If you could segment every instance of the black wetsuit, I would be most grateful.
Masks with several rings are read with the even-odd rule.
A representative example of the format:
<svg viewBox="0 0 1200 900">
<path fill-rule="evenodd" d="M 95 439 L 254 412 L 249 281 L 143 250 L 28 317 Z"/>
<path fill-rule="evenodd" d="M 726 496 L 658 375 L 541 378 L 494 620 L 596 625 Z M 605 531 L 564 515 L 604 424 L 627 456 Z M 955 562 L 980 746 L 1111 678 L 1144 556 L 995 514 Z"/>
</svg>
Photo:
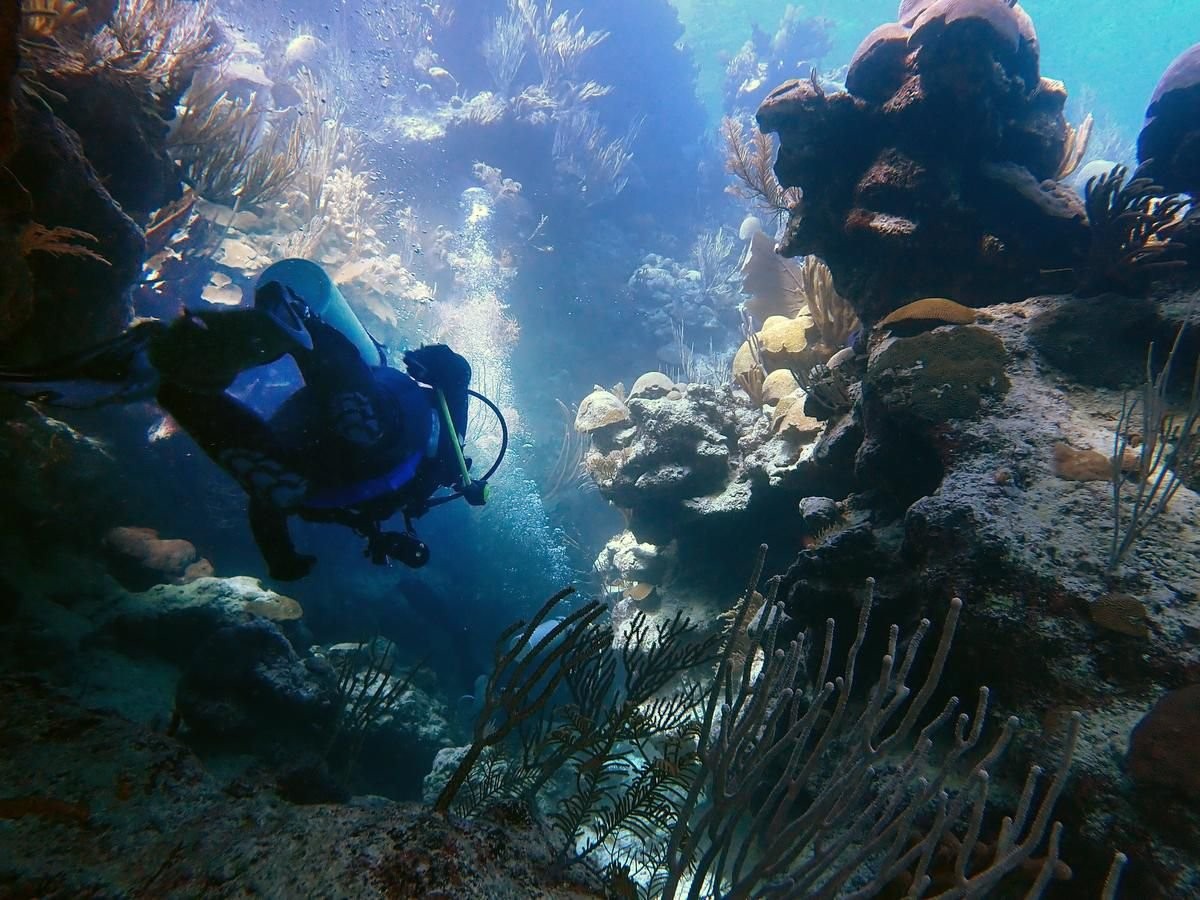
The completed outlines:
<svg viewBox="0 0 1200 900">
<path fill-rule="evenodd" d="M 363 532 L 402 510 L 419 512 L 421 503 L 442 486 L 454 484 L 460 475 L 453 443 L 465 434 L 470 366 L 443 344 L 424 347 L 404 355 L 409 369 L 444 391 L 457 436 L 442 423 L 434 389 L 387 365 L 368 366 L 351 340 L 310 313 L 300 304 L 304 327 L 311 337 L 312 349 L 296 345 L 289 349 L 305 383 L 267 420 L 224 390 L 199 390 L 162 375 L 156 399 L 213 460 L 234 477 L 248 494 L 250 527 L 274 577 L 290 580 L 305 575 L 315 559 L 295 552 L 286 521 L 293 513 L 309 520 L 342 523 Z"/>
</svg>

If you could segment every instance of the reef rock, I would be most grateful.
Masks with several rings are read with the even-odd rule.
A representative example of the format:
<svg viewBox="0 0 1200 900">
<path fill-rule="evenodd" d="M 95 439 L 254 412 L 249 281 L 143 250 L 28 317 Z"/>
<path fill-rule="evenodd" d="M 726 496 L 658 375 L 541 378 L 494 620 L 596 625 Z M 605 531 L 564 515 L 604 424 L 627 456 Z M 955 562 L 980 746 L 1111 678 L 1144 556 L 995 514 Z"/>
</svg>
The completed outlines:
<svg viewBox="0 0 1200 900">
<path fill-rule="evenodd" d="M 911 421 L 928 427 L 939 426 L 951 420 L 971 417 L 977 413 L 986 398 L 1002 397 L 1010 385 L 1005 373 L 1006 359 L 1004 344 L 994 333 L 974 326 L 940 328 L 914 337 L 886 339 L 871 351 L 863 393 L 870 402 L 876 402 L 894 419 Z"/>
<path fill-rule="evenodd" d="M 1001 0 L 939 0 L 926 4 L 910 4 L 903 24 L 887 24 L 869 34 L 854 56 L 845 91 L 828 92 L 810 80 L 788 82 L 773 90 L 757 111 L 760 129 L 779 134 L 780 148 L 775 169 L 782 185 L 804 190 L 803 211 L 791 215 L 780 251 L 786 256 L 815 254 L 831 267 L 837 291 L 848 299 L 864 323 L 873 323 L 901 305 L 921 297 L 951 296 L 973 306 L 1027 297 L 1048 271 L 1069 269 L 1078 263 L 1087 243 L 1087 226 L 1080 198 L 1053 181 L 1065 153 L 1068 131 L 1062 109 L 1067 95 L 1061 84 L 1039 76 L 1036 34 L 1024 11 Z"/>
<path fill-rule="evenodd" d="M 1139 784 L 1169 789 L 1194 800 L 1200 798 L 1200 747 L 1194 738 L 1200 731 L 1200 684 L 1195 684 L 1170 691 L 1160 698 L 1132 732 L 1128 758 L 1130 773 Z"/>
<path fill-rule="evenodd" d="M 110 603 L 108 630 L 142 651 L 149 648 L 168 658 L 183 659 L 203 640 L 219 629 L 258 619 L 270 622 L 287 623 L 301 618 L 303 610 L 296 600 L 263 587 L 258 579 L 248 576 L 225 577 L 204 577 L 182 584 L 159 584 L 141 593 L 125 594 Z"/>
<path fill-rule="evenodd" d="M 274 623 L 264 619 L 254 619 L 219 629 L 199 645 L 180 682 L 176 696 L 176 707 L 187 729 L 199 735 L 224 738 L 245 737 L 276 739 L 282 734 L 314 736 L 332 724 L 336 714 L 336 680 L 331 669 L 300 658 Z"/>
<path fill-rule="evenodd" d="M 1200 196 L 1200 42 L 1186 50 L 1173 61 L 1156 86 L 1146 113 L 1146 122 L 1138 138 L 1138 161 L 1144 164 L 1143 172 L 1166 190 Z"/>
<path fill-rule="evenodd" d="M 35 239 L 24 250 L 24 262 L 34 293 L 24 298 L 29 310 L 17 320 L 20 327 L 0 336 L 0 343 L 10 343 L 31 358 L 49 359 L 119 332 L 127 324 L 132 312 L 128 290 L 139 276 L 144 254 L 144 238 L 139 228 L 114 199 L 85 156 L 77 135 L 48 111 L 36 105 L 21 104 L 17 145 L 6 165 L 12 177 L 21 185 L 22 208 L 9 211 L 24 228 L 73 228 L 75 249 L 67 254 L 43 252 Z M 2 294 L 7 306 L 22 300 L 20 293 L 12 294 L 14 273 L 5 274 Z M 0 321 L 10 317 L 7 310 L 0 310 Z"/>
<path fill-rule="evenodd" d="M 392 898 L 445 896 L 449 885 L 459 900 L 494 900 L 499 897 L 563 900 L 605 896 L 596 884 L 564 882 L 560 874 L 548 875 L 554 852 L 543 834 L 512 821 L 501 827 L 435 815 L 420 805 L 394 803 L 377 797 L 307 808 L 283 802 L 272 784 L 246 776 L 226 785 L 212 775 L 182 742 L 109 714 L 91 711 L 28 679 L 0 681 L 0 731 L 7 739 L 0 758 L 5 890 L 17 896 L 263 896 Z"/>
<path fill-rule="evenodd" d="M 1095 894 L 1114 848 L 1133 852 L 1122 890 L 1148 896 L 1192 897 L 1200 887 L 1194 855 L 1200 831 L 1188 805 L 1194 785 L 1195 753 L 1172 735 L 1191 731 L 1192 696 L 1173 698 L 1146 716 L 1161 696 L 1196 681 L 1200 668 L 1200 581 L 1195 562 L 1200 542 L 1200 496 L 1185 485 L 1114 573 L 1108 564 L 1113 525 L 1110 453 L 1121 394 L 1046 375 L 1047 363 L 1028 325 L 1045 315 L 1060 321 L 1076 308 L 1070 297 L 1043 297 L 990 309 L 988 318 L 973 325 L 940 327 L 912 337 L 882 339 L 873 349 L 863 401 L 863 442 L 855 455 L 856 492 L 806 511 L 805 547 L 779 586 L 797 628 L 821 628 L 825 617 L 835 617 L 841 641 L 851 634 L 865 576 L 876 578 L 876 621 L 911 626 L 923 616 L 939 622 L 952 595 L 965 602 L 942 688 L 961 696 L 983 683 L 991 687 L 992 716 L 1015 714 L 1058 742 L 1071 711 L 1083 711 L 1083 733 L 1075 756 L 1072 785 L 1058 811 L 1072 839 L 1069 861 L 1080 896 Z M 1127 356 L 1146 351 L 1137 332 L 1122 333 L 1124 318 L 1096 316 L 1097 346 L 1114 348 L 1128 340 Z M 1102 466 L 1110 475 L 1102 481 L 1064 479 L 1061 446 L 1088 450 L 1097 476 Z M 934 377 L 931 352 L 941 342 L 963 342 Z M 1036 746 L 1032 730 L 1018 740 L 1017 758 Z M 973 388 L 954 391 L 949 386 L 967 372 Z M 901 350 L 910 341 L 930 355 Z M 1126 508 L 1136 486 L 1128 485 Z"/>
<path fill-rule="evenodd" d="M 772 420 L 758 407 L 744 405 L 731 390 L 693 384 L 658 398 L 631 397 L 628 403 L 630 419 L 610 452 L 592 451 L 585 464 L 605 497 L 626 513 L 629 531 L 617 544 L 610 543 L 595 565 L 611 583 L 642 582 L 659 583 L 655 549 L 672 544 L 678 569 L 703 569 L 739 547 L 748 553 L 763 540 L 787 546 L 799 524 L 789 512 L 804 494 L 845 489 L 845 480 L 834 473 L 823 437 L 827 425 L 804 414 L 804 392 L 794 391 L 779 402 L 785 413 Z"/>
</svg>

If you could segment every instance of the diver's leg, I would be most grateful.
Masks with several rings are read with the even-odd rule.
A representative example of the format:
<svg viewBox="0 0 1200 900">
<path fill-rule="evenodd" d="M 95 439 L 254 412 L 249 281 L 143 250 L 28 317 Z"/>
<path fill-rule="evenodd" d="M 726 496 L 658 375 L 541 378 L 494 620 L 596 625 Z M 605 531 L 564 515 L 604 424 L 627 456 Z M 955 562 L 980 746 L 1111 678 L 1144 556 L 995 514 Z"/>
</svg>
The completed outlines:
<svg viewBox="0 0 1200 900">
<path fill-rule="evenodd" d="M 212 394 L 189 391 L 175 384 L 167 383 L 160 387 L 158 401 L 209 456 L 231 475 L 249 495 L 250 527 L 273 578 L 291 580 L 302 577 L 312 568 L 315 558 L 295 552 L 287 527 L 288 511 L 297 508 L 308 490 L 308 481 L 269 425 L 252 410 L 225 393 Z"/>
<path fill-rule="evenodd" d="M 276 507 L 252 497 L 249 504 L 249 523 L 256 543 L 269 568 L 271 578 L 286 581 L 296 580 L 308 574 L 317 559 L 313 556 L 297 553 L 291 540 L 287 522 L 287 514 Z"/>
</svg>

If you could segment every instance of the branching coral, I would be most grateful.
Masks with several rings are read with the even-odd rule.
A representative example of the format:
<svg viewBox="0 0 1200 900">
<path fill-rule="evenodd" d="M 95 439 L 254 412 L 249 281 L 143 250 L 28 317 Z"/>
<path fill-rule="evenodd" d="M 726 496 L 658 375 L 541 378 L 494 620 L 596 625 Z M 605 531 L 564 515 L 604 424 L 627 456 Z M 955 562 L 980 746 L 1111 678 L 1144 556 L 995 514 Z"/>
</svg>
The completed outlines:
<svg viewBox="0 0 1200 900">
<path fill-rule="evenodd" d="M 620 137 L 610 140 L 594 113 L 589 110 L 576 106 L 563 111 L 558 117 L 554 136 L 553 153 L 558 169 L 577 179 L 585 193 L 585 203 L 591 205 L 620 194 L 628 183 L 630 165 L 633 159 L 632 147 L 641 124 L 639 120 L 631 124 L 628 131 Z"/>
<path fill-rule="evenodd" d="M 465 786 L 475 813 L 506 797 L 529 803 L 560 768 L 572 774 L 569 796 L 556 802 L 549 818 L 560 839 L 559 863 L 567 866 L 608 848 L 608 878 L 625 881 L 632 871 L 655 897 L 837 896 L 853 882 L 856 896 L 872 896 L 899 879 L 921 897 L 937 872 L 939 896 L 981 896 L 1012 872 L 1033 869 L 1030 896 L 1039 896 L 1051 878 L 1065 874 L 1058 857 L 1062 826 L 1050 818 L 1064 787 L 1081 726 L 1078 714 L 1071 718 L 1061 759 L 1047 787 L 1039 789 L 1040 768 L 1030 769 L 1013 816 L 1005 819 L 995 841 L 982 841 L 991 770 L 1014 737 L 1018 722 L 1010 717 L 991 745 L 983 742 L 989 691 L 981 689 L 973 716 L 958 713 L 958 698 L 951 698 L 937 714 L 930 708 L 949 655 L 962 603 L 952 601 L 930 662 L 917 662 L 931 623 L 924 619 L 906 643 L 892 626 L 878 676 L 859 702 L 854 691 L 874 600 L 869 584 L 841 675 L 832 678 L 833 624 L 830 620 L 812 679 L 804 639 L 782 643 L 783 606 L 775 601 L 776 580 L 758 593 L 765 547 L 726 633 L 701 640 L 694 627 L 678 615 L 651 628 L 639 613 L 614 642 L 592 603 L 548 628 L 561 595 L 553 598 L 528 625 L 518 624 L 504 636 L 471 746 L 436 804 L 445 813 Z M 705 687 L 684 674 L 711 659 L 719 641 L 715 674 Z M 571 689 L 572 701 L 550 712 L 550 697 L 563 684 Z M 524 732 L 507 758 L 497 752 L 505 739 Z M 1123 858 L 1118 854 L 1105 891 L 1111 897 Z M 954 851 L 951 866 L 942 858 L 948 845 Z M 907 683 L 917 670 L 924 673 L 916 686 Z"/>
<path fill-rule="evenodd" d="M 303 167 L 298 188 L 306 201 L 308 216 L 315 216 L 324 212 L 324 188 L 326 181 L 338 165 L 339 155 L 351 150 L 344 145 L 346 138 L 343 122 L 345 111 L 345 100 L 340 98 L 337 92 L 307 68 L 301 72 L 296 85 L 301 97 L 299 125 L 304 149 Z"/>
<path fill-rule="evenodd" d="M 367 171 L 356 171 L 347 166 L 340 166 L 327 176 L 323 186 L 321 207 L 329 225 L 337 229 L 347 243 L 346 254 L 352 259 L 356 259 L 368 244 L 378 244 L 375 224 L 381 220 L 384 210 L 383 205 L 370 189 L 375 174 Z"/>
<path fill-rule="evenodd" d="M 1155 375 L 1153 371 L 1153 345 L 1147 355 L 1145 379 L 1139 396 L 1125 398 L 1115 431 L 1111 473 L 1113 530 L 1106 573 L 1109 580 L 1115 576 L 1124 560 L 1152 523 L 1165 511 L 1180 487 L 1200 473 L 1200 363 L 1194 370 L 1187 409 L 1178 417 L 1169 412 L 1167 393 L 1180 345 L 1187 326 L 1186 322 L 1179 329 L 1162 369 Z M 1126 455 L 1131 452 L 1136 453 L 1135 488 L 1132 497 L 1126 502 Z M 1135 432 L 1140 435 L 1140 445 L 1135 451 L 1131 436 Z"/>
<path fill-rule="evenodd" d="M 544 84 L 553 90 L 556 86 L 577 76 L 580 64 L 586 54 L 609 36 L 607 31 L 589 31 L 580 24 L 582 13 L 571 15 L 565 12 L 554 15 L 552 0 L 541 3 L 536 0 L 510 0 L 510 15 L 518 17 L 523 24 L 534 53 Z"/>
<path fill-rule="evenodd" d="M 700 637 L 697 626 L 679 614 L 653 625 L 639 612 L 622 629 L 615 647 L 611 629 L 580 610 L 570 630 L 556 634 L 569 617 L 533 646 L 516 645 L 519 652 L 534 661 L 557 655 L 557 666 L 546 671 L 544 662 L 530 677 L 537 684 L 558 669 L 571 700 L 553 707 L 545 702 L 525 724 L 519 747 L 506 758 L 503 778 L 496 778 L 495 755 L 490 766 L 476 775 L 469 799 L 474 807 L 514 800 L 531 804 L 550 780 L 564 770 L 572 774 L 574 786 L 548 816 L 558 844 L 557 864 L 562 868 L 582 862 L 605 848 L 611 856 L 618 844 L 637 842 L 648 849 L 661 845 L 660 835 L 671 826 L 671 814 L 684 796 L 698 760 L 687 746 L 692 711 L 702 695 L 699 683 L 679 676 L 715 659 L 717 636 Z M 457 792 L 449 784 L 438 800 L 438 808 L 447 809 Z M 490 683 L 484 707 L 495 704 Z M 557 648 L 569 642 L 572 651 L 559 656 Z M 522 640 L 527 642 L 534 632 L 527 625 Z M 629 753 L 630 746 L 639 748 L 641 759 Z M 522 681 L 515 680 L 509 689 L 522 689 Z M 538 615 L 545 617 L 553 610 L 553 604 Z"/>
<path fill-rule="evenodd" d="M 1078 716 L 1073 719 L 1060 765 L 1039 804 L 1032 803 L 1041 769 L 1031 769 L 1014 818 L 1007 820 L 990 860 L 975 860 L 988 793 L 988 772 L 1011 740 L 1017 723 L 1011 718 L 988 750 L 979 755 L 989 693 L 982 688 L 974 717 L 956 715 L 957 697 L 918 732 L 917 725 L 934 694 L 950 650 L 961 604 L 953 602 L 920 689 L 907 686 L 930 622 L 924 619 L 901 654 L 898 628 L 892 627 L 880 674 L 860 710 L 851 701 L 859 654 L 867 635 L 872 602 L 870 584 L 841 676 L 827 681 L 833 646 L 830 621 L 811 691 L 801 690 L 806 655 L 802 640 L 778 647 L 781 612 L 770 591 L 759 615 L 752 618 L 758 569 L 738 608 L 733 633 L 749 635 L 749 648 L 728 641 L 706 704 L 698 739 L 702 768 L 680 810 L 662 865 L 668 873 L 661 895 L 675 897 L 687 873 L 693 899 L 709 888 L 728 896 L 749 896 L 769 886 L 795 896 L 834 896 L 856 875 L 868 880 L 855 886 L 864 897 L 911 869 L 913 884 L 923 884 L 935 851 L 959 823 L 967 825 L 952 888 L 957 896 L 982 894 L 1031 857 L 1049 832 L 1048 850 L 1037 886 L 1047 881 L 1056 864 L 1061 825 L 1049 826 L 1054 804 L 1063 789 L 1079 729 Z M 933 741 L 951 729 L 951 747 L 940 760 L 929 757 Z M 910 828 L 932 808 L 934 817 L 915 844 L 908 839 Z M 955 773 L 964 770 L 966 786 L 951 797 L 948 787 Z"/>
<path fill-rule="evenodd" d="M 742 122 L 736 118 L 727 116 L 721 122 L 721 132 L 725 149 L 725 169 L 738 180 L 727 188 L 728 192 L 739 198 L 752 201 L 756 208 L 770 217 L 776 226 L 800 202 L 802 194 L 799 188 L 782 188 L 773 170 L 775 151 L 773 139 L 754 126 L 748 136 Z"/>
<path fill-rule="evenodd" d="M 256 206 L 279 199 L 294 180 L 301 169 L 304 144 L 300 129 L 295 125 L 280 127 L 270 125 L 264 110 L 259 108 L 253 95 L 249 101 L 231 97 L 223 87 L 221 74 L 217 72 L 201 77 L 196 77 L 183 98 L 183 109 L 170 136 L 169 146 L 183 170 L 185 179 L 203 198 L 216 203 Z"/>
<path fill-rule="evenodd" d="M 1062 181 L 1070 177 L 1080 166 L 1087 153 L 1094 125 L 1094 118 L 1089 112 L 1077 128 L 1067 124 L 1067 136 L 1058 168 L 1055 175 L 1055 180 Z"/>
<path fill-rule="evenodd" d="M 519 734 L 520 729 L 533 725 L 569 673 L 571 660 L 588 658 L 603 649 L 591 627 L 606 610 L 599 603 L 588 603 L 554 623 L 549 616 L 574 590 L 568 587 L 554 596 L 527 622 L 521 621 L 508 628 L 498 639 L 493 668 L 480 701 L 482 706 L 474 727 L 472 743 L 435 802 L 435 809 L 444 813 L 450 811 L 476 765 L 492 749 L 503 745 L 509 737 Z"/>
<path fill-rule="evenodd" d="M 23 257 L 36 252 L 46 253 L 56 256 L 74 256 L 90 259 L 111 267 L 110 261 L 85 244 L 96 244 L 97 239 L 93 234 L 79 229 L 61 226 L 47 227 L 35 222 L 31 222 L 23 228 L 18 238 L 18 249 Z"/>
<path fill-rule="evenodd" d="M 53 38 L 61 30 L 65 32 L 83 27 L 89 18 L 89 11 L 85 5 L 74 0 L 21 0 L 22 34 L 27 37 Z"/>
<path fill-rule="evenodd" d="M 804 258 L 799 268 L 799 279 L 802 293 L 807 302 L 807 309 L 819 332 L 819 350 L 827 358 L 845 346 L 852 333 L 861 326 L 849 302 L 837 292 L 833 284 L 832 274 L 827 266 L 813 254 Z"/>
<path fill-rule="evenodd" d="M 496 87 L 500 94 L 507 97 L 526 57 L 526 37 L 524 20 L 515 9 L 510 9 L 509 14 L 495 19 L 492 29 L 482 45 L 482 52 L 485 63 Z"/>
<path fill-rule="evenodd" d="M 1085 203 L 1091 236 L 1087 265 L 1076 291 L 1079 296 L 1090 296 L 1110 290 L 1135 294 L 1144 290 L 1153 272 L 1186 265 L 1185 261 L 1170 258 L 1172 236 L 1181 229 L 1190 201 L 1182 195 L 1167 194 L 1139 169 L 1130 176 L 1127 167 L 1118 164 L 1108 173 L 1089 180 L 1085 193 Z"/>
<path fill-rule="evenodd" d="M 348 782 L 360 756 L 367 736 L 383 717 L 391 715 L 425 664 L 424 660 L 409 669 L 403 678 L 393 677 L 396 653 L 396 646 L 382 637 L 358 644 L 354 651 L 344 655 L 334 667 L 338 676 L 336 701 L 337 717 L 326 744 L 325 758 L 339 762 L 339 778 L 343 784 Z"/>
<path fill-rule="evenodd" d="M 86 26 L 90 23 L 89 11 L 64 0 L 30 0 L 25 24 L 27 50 L 35 69 L 53 75 L 109 76 L 139 82 L 156 94 L 173 96 L 182 90 L 194 73 L 203 68 L 218 66 L 227 53 L 209 0 L 118 0 L 107 22 L 91 32 Z"/>
<path fill-rule="evenodd" d="M 484 93 L 463 105 L 464 112 L 475 106 L 488 115 L 470 119 L 484 125 L 499 118 L 510 108 L 519 118 L 536 125 L 554 125 L 553 154 L 557 170 L 579 181 L 585 202 L 592 204 L 620 193 L 625 188 L 640 122 L 635 122 L 624 135 L 611 139 L 588 105 L 609 93 L 609 86 L 579 77 L 584 57 L 608 37 L 608 31 L 588 29 L 581 24 L 581 14 L 555 13 L 552 0 L 509 0 L 507 15 L 496 20 L 482 48 L 485 61 L 500 96 Z M 524 86 L 508 104 L 503 101 L 514 93 L 514 84 L 529 52 L 536 62 L 541 83 Z"/>
</svg>

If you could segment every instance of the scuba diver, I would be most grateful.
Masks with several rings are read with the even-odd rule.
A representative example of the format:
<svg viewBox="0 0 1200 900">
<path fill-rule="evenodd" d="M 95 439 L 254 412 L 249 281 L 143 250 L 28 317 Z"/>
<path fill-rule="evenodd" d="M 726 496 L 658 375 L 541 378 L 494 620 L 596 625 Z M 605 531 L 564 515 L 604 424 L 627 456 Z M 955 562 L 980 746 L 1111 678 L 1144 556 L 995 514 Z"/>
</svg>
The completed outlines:
<svg viewBox="0 0 1200 900">
<path fill-rule="evenodd" d="M 428 562 L 429 548 L 417 537 L 411 521 L 437 505 L 462 497 L 475 506 L 487 502 L 488 481 L 504 457 L 508 432 L 497 405 L 470 389 L 471 369 L 467 361 L 444 344 L 427 345 L 403 354 L 406 373 L 389 366 L 383 347 L 367 333 L 327 274 L 316 263 L 289 258 L 271 266 L 259 277 L 252 309 L 184 311 L 174 322 L 143 320 L 112 341 L 35 370 L 0 371 L 0 383 L 29 398 L 67 407 L 153 398 L 248 495 L 249 527 L 274 579 L 295 581 L 310 572 L 316 557 L 296 551 L 288 527 L 288 517 L 347 526 L 368 541 L 364 552 L 376 565 L 395 560 L 414 568 Z M 276 361 L 288 354 L 294 360 L 304 383 L 267 419 L 228 392 L 241 372 Z M 482 478 L 471 478 L 471 461 L 463 456 L 469 398 L 483 401 L 501 421 L 502 446 L 496 460 Z M 399 512 L 404 516 L 404 531 L 384 531 L 383 524 Z M 451 494 L 434 496 L 441 488 L 452 488 Z"/>
</svg>

